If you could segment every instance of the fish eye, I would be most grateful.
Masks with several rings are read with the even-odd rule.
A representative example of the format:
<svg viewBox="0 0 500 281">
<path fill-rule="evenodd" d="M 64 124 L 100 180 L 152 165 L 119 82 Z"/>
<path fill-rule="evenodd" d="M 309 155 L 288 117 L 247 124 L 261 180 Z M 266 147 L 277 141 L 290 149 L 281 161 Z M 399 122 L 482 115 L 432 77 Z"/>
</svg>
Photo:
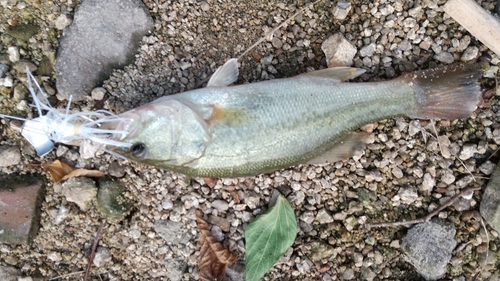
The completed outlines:
<svg viewBox="0 0 500 281">
<path fill-rule="evenodd" d="M 143 143 L 142 143 L 138 142 L 140 143 L 135 143 L 130 147 L 130 151 L 135 157 L 142 158 L 145 156 L 147 149 L 146 150 L 146 145 Z"/>
</svg>

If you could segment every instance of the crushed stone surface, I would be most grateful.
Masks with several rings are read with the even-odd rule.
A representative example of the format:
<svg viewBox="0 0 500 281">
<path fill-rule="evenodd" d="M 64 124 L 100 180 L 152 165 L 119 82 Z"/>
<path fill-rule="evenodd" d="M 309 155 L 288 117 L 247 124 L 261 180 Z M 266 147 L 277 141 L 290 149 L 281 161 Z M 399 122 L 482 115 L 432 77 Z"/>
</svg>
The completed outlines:
<svg viewBox="0 0 500 281">
<path fill-rule="evenodd" d="M 300 165 L 268 174 L 251 177 L 206 181 L 117 158 L 102 151 L 83 155 L 78 146 L 58 144 L 48 156 L 40 159 L 15 128 L 20 122 L 0 119 L 0 146 L 13 146 L 20 150 L 21 158 L 0 169 L 1 173 L 42 173 L 48 178 L 41 214 L 41 227 L 31 247 L 0 244 L 0 276 L 28 276 L 45 280 L 59 276 L 64 280 L 82 280 L 92 246 L 100 225 L 103 230 L 89 280 L 199 280 L 197 262 L 199 255 L 195 210 L 201 208 L 209 224 L 219 227 L 214 231 L 225 246 L 238 255 L 241 259 L 227 271 L 240 279 L 245 252 L 244 230 L 250 221 L 266 210 L 275 190 L 285 194 L 296 214 L 299 230 L 295 243 L 265 276 L 262 280 L 424 280 L 401 252 L 401 240 L 408 231 L 406 227 L 366 229 L 365 223 L 409 220 L 423 217 L 466 187 L 485 187 L 498 159 L 500 136 L 497 113 L 500 109 L 496 96 L 486 106 L 479 108 L 470 118 L 459 120 L 412 120 L 401 117 L 376 122 L 363 127 L 371 140 L 360 157 L 322 166 Z M 352 58 L 352 66 L 367 70 L 356 81 L 379 81 L 394 78 L 405 72 L 482 57 L 489 77 L 498 77 L 499 57 L 473 38 L 440 8 L 445 1 L 432 0 L 418 1 L 400 0 L 322 2 L 307 9 L 242 58 L 238 84 L 292 76 L 327 67 L 327 60 L 321 46 L 332 34 L 339 33 L 358 50 Z M 103 83 L 104 96 L 88 94 L 88 99 L 70 104 L 77 111 L 104 109 L 120 113 L 164 96 L 202 87 L 209 76 L 228 59 L 238 56 L 256 41 L 308 3 L 301 1 L 246 1 L 144 0 L 145 4 L 153 19 L 154 32 L 142 38 L 134 63 L 117 70 Z M 15 1 L 0 1 L 0 113 L 32 118 L 38 115 L 28 107 L 32 100 L 26 92 L 26 76 L 18 65 L 27 61 L 37 67 L 35 74 L 54 107 L 64 109 L 68 103 L 57 93 L 54 66 L 63 26 L 73 20 L 74 12 L 80 1 Z M 497 231 L 482 226 L 479 208 L 483 191 L 477 191 L 467 203 L 441 211 L 438 215 L 456 228 L 457 251 L 453 252 L 443 278 L 458 280 L 494 280 L 499 277 L 500 244 Z M 96 169 L 106 172 L 123 184 L 126 190 L 124 196 L 135 204 L 130 214 L 120 223 L 107 223 L 97 210 L 95 199 L 84 212 L 61 193 L 61 185 L 52 183 L 39 164 L 51 162 L 57 158 L 78 168 Z M 496 1 L 481 1 L 482 7 L 494 13 Z M 494 78 L 482 80 L 485 89 L 495 89 Z"/>
</svg>

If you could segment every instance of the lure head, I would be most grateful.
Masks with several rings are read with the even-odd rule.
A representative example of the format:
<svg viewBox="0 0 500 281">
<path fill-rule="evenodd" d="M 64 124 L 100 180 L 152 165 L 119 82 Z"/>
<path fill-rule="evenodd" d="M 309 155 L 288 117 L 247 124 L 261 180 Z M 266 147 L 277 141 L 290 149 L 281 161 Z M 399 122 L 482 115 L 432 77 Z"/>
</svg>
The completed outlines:
<svg viewBox="0 0 500 281">
<path fill-rule="evenodd" d="M 206 124 L 202 118 L 190 107 L 179 101 L 172 99 L 160 100 L 145 105 L 124 113 L 118 116 L 122 119 L 114 129 L 120 131 L 128 132 L 118 140 L 125 144 L 122 146 L 117 146 L 111 150 L 125 157 L 136 161 L 161 167 L 182 166 L 199 158 L 203 155 L 207 144 L 210 138 L 207 131 Z"/>
</svg>

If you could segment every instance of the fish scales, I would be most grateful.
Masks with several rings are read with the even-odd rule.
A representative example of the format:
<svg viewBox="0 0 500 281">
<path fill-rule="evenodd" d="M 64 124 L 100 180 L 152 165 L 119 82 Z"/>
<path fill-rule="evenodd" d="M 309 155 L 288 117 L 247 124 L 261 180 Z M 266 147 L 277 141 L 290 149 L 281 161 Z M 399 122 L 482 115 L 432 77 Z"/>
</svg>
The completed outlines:
<svg viewBox="0 0 500 281">
<path fill-rule="evenodd" d="M 372 121 L 405 115 L 420 118 L 461 118 L 470 115 L 479 101 L 478 71 L 465 67 L 453 69 L 441 69 L 411 74 L 390 81 L 361 83 L 343 83 L 339 77 L 325 75 L 325 71 L 295 77 L 227 87 L 222 86 L 199 89 L 161 98 L 151 103 L 125 113 L 120 116 L 133 116 L 134 123 L 140 122 L 140 130 L 130 130 L 134 125 L 125 123 L 117 126 L 118 130 L 135 131 L 119 141 L 139 144 L 140 150 L 117 148 L 116 152 L 132 159 L 148 164 L 195 176 L 214 177 L 233 177 L 259 174 L 301 163 L 323 154 L 341 142 L 348 132 Z"/>
</svg>

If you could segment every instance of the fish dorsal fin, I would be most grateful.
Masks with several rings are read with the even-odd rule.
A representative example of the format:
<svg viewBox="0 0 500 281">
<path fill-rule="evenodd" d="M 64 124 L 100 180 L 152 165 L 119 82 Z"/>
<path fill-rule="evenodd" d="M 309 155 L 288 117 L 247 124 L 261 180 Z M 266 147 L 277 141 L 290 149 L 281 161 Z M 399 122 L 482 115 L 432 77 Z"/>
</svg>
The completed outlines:
<svg viewBox="0 0 500 281">
<path fill-rule="evenodd" d="M 350 132 L 341 137 L 340 141 L 331 148 L 331 149 L 307 162 L 307 164 L 324 164 L 337 162 L 343 160 L 345 160 L 362 152 L 366 145 L 367 133 Z"/>
<path fill-rule="evenodd" d="M 233 59 L 228 60 L 225 64 L 217 69 L 208 82 L 206 87 L 222 87 L 227 86 L 233 83 L 237 80 L 239 74 L 238 67 L 238 63 L 236 58 L 231 58 Z"/>
<path fill-rule="evenodd" d="M 363 69 L 347 67 L 334 67 L 330 68 L 313 71 L 301 75 L 308 76 L 312 76 L 326 78 L 331 78 L 336 79 L 340 81 L 344 81 L 352 79 L 357 77 L 365 72 L 365 70 Z"/>
</svg>

